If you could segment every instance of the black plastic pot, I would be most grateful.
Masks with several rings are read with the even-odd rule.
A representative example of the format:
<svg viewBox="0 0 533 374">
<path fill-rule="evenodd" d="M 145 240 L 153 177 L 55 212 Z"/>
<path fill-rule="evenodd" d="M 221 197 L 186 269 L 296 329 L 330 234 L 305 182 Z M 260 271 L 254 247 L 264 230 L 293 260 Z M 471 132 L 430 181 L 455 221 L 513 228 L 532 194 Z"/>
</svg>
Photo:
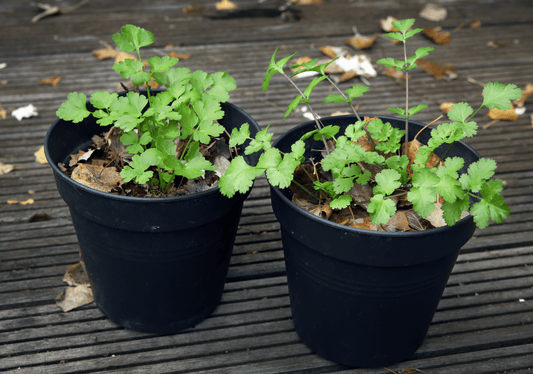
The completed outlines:
<svg viewBox="0 0 533 374">
<path fill-rule="evenodd" d="M 315 352 L 327 359 L 349 366 L 366 367 L 385 366 L 410 358 L 423 342 L 461 247 L 473 236 L 475 225 L 471 215 L 453 225 L 420 232 L 375 232 L 343 226 L 314 216 L 292 203 L 290 190 L 271 187 L 272 204 L 275 215 L 280 222 L 294 327 L 302 341 Z M 315 127 L 313 122 L 307 122 L 285 133 L 274 144 L 283 151 L 290 151 L 290 144 Z M 463 142 L 454 145 L 450 155 L 465 158 L 465 169 L 481 156 Z M 335 124 L 341 126 L 343 132 L 346 126 L 356 121 L 354 116 L 322 118 L 324 125 Z M 306 158 L 324 145 L 311 139 L 306 140 Z M 380 116 L 396 128 L 404 128 L 404 119 Z M 411 139 L 425 125 L 410 121 L 409 134 Z M 429 137 L 430 127 L 417 137 L 424 144 Z M 442 155 L 445 150 L 437 150 L 437 154 Z"/>
<path fill-rule="evenodd" d="M 91 116 L 79 124 L 56 120 L 45 138 L 45 153 L 53 171 L 59 193 L 68 205 L 97 305 L 109 319 L 127 328 L 147 332 L 173 332 L 197 324 L 211 314 L 219 303 L 224 286 L 241 211 L 246 195 L 238 194 L 230 199 L 221 195 L 218 188 L 186 196 L 162 198 L 143 198 L 119 196 L 98 191 L 80 184 L 65 175 L 57 166 L 58 162 L 64 162 L 69 159 L 69 155 L 87 147 L 91 142 L 91 137 L 105 130 Z M 244 111 L 229 103 L 223 103 L 224 118 L 218 121 L 231 133 L 232 129 L 248 121 L 252 135 L 260 130 L 256 122 Z M 245 156 L 248 163 L 255 164 L 258 158 L 258 154 Z"/>
</svg>

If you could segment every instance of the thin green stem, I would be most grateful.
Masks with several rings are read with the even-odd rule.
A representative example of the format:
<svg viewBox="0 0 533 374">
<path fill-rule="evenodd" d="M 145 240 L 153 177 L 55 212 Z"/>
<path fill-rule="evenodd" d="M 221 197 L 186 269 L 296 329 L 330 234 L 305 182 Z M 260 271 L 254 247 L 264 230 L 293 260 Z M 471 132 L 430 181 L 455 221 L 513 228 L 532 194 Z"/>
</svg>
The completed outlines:
<svg viewBox="0 0 533 374">
<path fill-rule="evenodd" d="M 407 68 L 407 61 L 406 44 L 405 39 L 404 39 L 403 44 L 404 48 L 405 73 L 406 79 L 406 108 L 405 113 L 407 116 L 409 106 L 409 74 Z M 405 134 L 404 147 L 404 151 L 407 156 L 408 153 L 408 128 L 409 124 L 408 119 L 406 116 L 405 121 Z M 404 33 L 404 37 L 405 38 L 405 34 Z"/>
<path fill-rule="evenodd" d="M 319 202 L 324 203 L 324 201 L 315 195 L 302 185 L 298 182 L 295 180 L 291 181 L 294 183 L 300 188 L 312 197 L 317 199 Z"/>
</svg>

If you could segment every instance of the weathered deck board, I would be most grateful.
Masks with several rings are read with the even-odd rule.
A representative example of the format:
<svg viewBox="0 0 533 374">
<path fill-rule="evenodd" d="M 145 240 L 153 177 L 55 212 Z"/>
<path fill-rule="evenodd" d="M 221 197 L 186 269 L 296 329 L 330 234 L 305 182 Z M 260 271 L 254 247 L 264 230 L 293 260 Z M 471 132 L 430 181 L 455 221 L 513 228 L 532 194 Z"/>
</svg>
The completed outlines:
<svg viewBox="0 0 533 374">
<path fill-rule="evenodd" d="M 7 0 L 0 2 L 0 62 L 8 65 L 0 71 L 0 103 L 7 112 L 6 120 L 0 117 L 0 162 L 12 164 L 18 168 L 0 177 L 0 371 L 22 373 L 255 373 L 333 373 L 346 374 L 399 372 L 408 366 L 428 373 L 527 373 L 533 366 L 533 131 L 530 109 L 515 122 L 499 121 L 467 142 L 483 155 L 498 161 L 497 177 L 506 181 L 504 194 L 513 214 L 506 222 L 477 232 L 471 241 L 465 245 L 452 274 L 424 344 L 410 360 L 387 368 L 363 369 L 342 367 L 313 354 L 298 338 L 293 329 L 279 226 L 270 206 L 268 185 L 265 179 L 258 180 L 244 207 L 222 302 L 213 315 L 195 327 L 172 335 L 145 334 L 126 330 L 106 319 L 94 304 L 64 314 L 52 300 L 66 286 L 62 279 L 66 267 L 79 261 L 77 242 L 67 206 L 58 195 L 50 167 L 36 163 L 33 153 L 39 149 L 61 103 L 72 90 L 89 94 L 98 90 L 114 90 L 120 78 L 111 68 L 112 60 L 98 61 L 91 51 L 102 47 L 101 41 L 112 44 L 111 36 L 125 23 L 135 23 L 155 33 L 156 46 L 145 50 L 145 57 L 165 54 L 164 47 L 172 43 L 175 52 L 192 54 L 190 59 L 181 61 L 182 66 L 209 71 L 227 70 L 238 82 L 230 100 L 252 115 L 263 128 L 270 124 L 277 135 L 307 120 L 297 111 L 282 122 L 284 108 L 294 95 L 290 86 L 282 77 L 275 77 L 267 93 L 260 88 L 271 53 L 279 46 L 279 58 L 299 50 L 298 56 L 321 57 L 320 45 L 342 46 L 355 25 L 362 34 L 381 32 L 378 20 L 392 14 L 395 18 L 416 17 L 426 1 L 394 0 L 324 0 L 322 5 L 300 6 L 301 21 L 285 21 L 273 16 L 258 17 L 253 7 L 275 8 L 284 1 L 235 0 L 241 9 L 249 9 L 248 16 L 216 17 L 214 1 L 204 0 L 193 2 L 203 7 L 203 13 L 182 13 L 186 3 L 167 0 L 92 1 L 72 12 L 45 18 L 34 24 L 29 20 L 39 12 L 27 2 Z M 449 16 L 441 23 L 417 19 L 417 27 L 442 26 L 445 31 L 452 31 L 452 44 L 439 46 L 420 35 L 411 40 L 410 49 L 433 45 L 432 60 L 453 65 L 460 75 L 454 81 L 438 80 L 418 70 L 412 70 L 411 101 L 430 105 L 416 120 L 430 122 L 441 114 L 438 106 L 445 101 L 464 101 L 481 104 L 481 87 L 466 80 L 512 82 L 522 88 L 533 81 L 533 40 L 530 36 L 533 11 L 529 0 L 504 0 L 496 2 L 481 0 L 433 0 L 447 8 Z M 403 86 L 384 75 L 369 79 L 372 89 L 358 102 L 360 113 L 386 114 L 386 107 L 402 105 Z M 381 57 L 401 57 L 401 48 L 380 37 L 372 49 L 364 51 L 374 62 Z M 32 103 L 38 108 L 39 116 L 17 122 L 11 115 L 11 109 Z M 63 78 L 57 87 L 39 85 L 37 81 L 57 74 Z M 34 215 L 45 211 L 52 219 L 44 222 L 27 222 Z M 325 117 L 338 108 L 318 105 L 317 112 Z M 328 88 L 319 86 L 311 102 L 317 104 Z M 7 200 L 24 200 L 31 197 L 36 201 L 29 205 L 7 204 Z M 491 122 L 484 111 L 476 117 L 481 126 Z M 489 41 L 508 43 L 506 47 L 496 49 L 486 46 Z M 74 5 L 77 1 L 54 1 L 60 8 Z M 362 83 L 356 79 L 340 85 L 344 88 Z M 483 25 L 476 30 L 468 26 L 478 19 Z"/>
</svg>

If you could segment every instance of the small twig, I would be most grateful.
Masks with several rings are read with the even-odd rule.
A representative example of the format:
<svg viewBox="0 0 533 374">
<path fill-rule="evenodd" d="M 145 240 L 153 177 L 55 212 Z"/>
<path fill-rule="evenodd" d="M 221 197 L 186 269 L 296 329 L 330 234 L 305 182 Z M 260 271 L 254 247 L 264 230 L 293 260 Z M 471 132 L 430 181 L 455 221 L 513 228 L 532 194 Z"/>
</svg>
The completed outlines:
<svg viewBox="0 0 533 374">
<path fill-rule="evenodd" d="M 467 77 L 467 81 L 471 83 L 476 84 L 482 87 L 485 87 L 486 85 L 485 83 L 478 81 L 470 77 Z"/>
<path fill-rule="evenodd" d="M 422 128 L 415 136 L 413 140 L 417 140 L 416 139 L 421 132 L 434 123 L 439 120 L 444 116 L 442 115 L 440 115 L 440 116 Z"/>
<path fill-rule="evenodd" d="M 488 128 L 494 124 L 500 121 L 500 119 L 495 119 L 490 122 L 482 126 L 482 129 L 486 129 Z"/>
<path fill-rule="evenodd" d="M 68 7 L 62 10 L 63 13 L 67 13 L 75 10 L 86 4 L 89 0 L 83 0 L 77 4 L 74 5 L 70 7 Z"/>
</svg>

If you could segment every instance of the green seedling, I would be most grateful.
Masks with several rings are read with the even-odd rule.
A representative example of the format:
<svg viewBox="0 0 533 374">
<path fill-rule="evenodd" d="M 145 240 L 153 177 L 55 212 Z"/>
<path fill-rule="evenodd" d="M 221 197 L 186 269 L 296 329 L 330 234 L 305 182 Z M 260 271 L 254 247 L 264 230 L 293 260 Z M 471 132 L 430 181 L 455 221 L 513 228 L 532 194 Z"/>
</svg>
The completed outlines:
<svg viewBox="0 0 533 374">
<path fill-rule="evenodd" d="M 237 191 L 243 193 L 251 187 L 254 179 L 265 173 L 271 185 L 285 189 L 294 182 L 320 202 L 329 202 L 331 209 L 343 209 L 354 204 L 365 205 L 373 223 L 378 225 L 387 223 L 397 210 L 396 204 L 391 198 L 406 195 L 420 217 L 427 217 L 434 211 L 438 194 L 446 201 L 442 205 L 443 217 L 447 225 L 453 225 L 460 219 L 463 212 L 468 210 L 479 228 L 487 227 L 490 220 L 500 222 L 511 213 L 501 194 L 503 184 L 501 180 L 492 179 L 497 164 L 492 160 L 483 158 L 468 167 L 467 173 L 459 174 L 464 165 L 464 159 L 457 157 L 448 157 L 448 152 L 455 142 L 476 134 L 478 125 L 472 119 L 482 107 L 507 110 L 511 107 L 510 101 L 521 97 L 521 91 L 513 84 L 505 85 L 495 82 L 489 82 L 483 90 L 483 102 L 475 112 L 469 104 L 461 102 L 452 107 L 447 117 L 451 122 L 442 124 L 432 131 L 428 144 L 421 147 L 414 160 L 409 160 L 407 153 L 400 150 L 403 138 L 406 147 L 408 143 L 407 131 L 398 129 L 380 120 L 373 120 L 366 124 L 361 120 L 351 100 L 361 96 L 369 89 L 365 86 L 355 85 L 343 92 L 323 71 L 328 64 L 316 65 L 316 60 L 291 68 L 300 68 L 292 76 L 308 71 L 319 73 L 303 92 L 284 71 L 284 67 L 293 55 L 276 61 L 274 52 L 262 86 L 264 90 L 268 89 L 272 76 L 279 73 L 289 80 L 299 93 L 288 106 L 284 119 L 301 103 L 307 104 L 315 119 L 316 129 L 306 134 L 292 145 L 291 152 L 285 154 L 271 145 L 272 134 L 266 129 L 260 132 L 245 149 L 246 154 L 263 151 L 256 166 L 248 166 L 241 156 L 234 159 L 219 183 L 222 194 L 232 197 Z M 347 103 L 358 120 L 346 128 L 344 134 L 338 135 L 339 127 L 334 125 L 324 126 L 310 105 L 310 97 L 315 87 L 326 79 L 338 93 L 328 95 L 322 103 Z M 325 182 L 314 182 L 314 191 L 308 191 L 294 180 L 294 170 L 304 162 L 304 140 L 310 137 L 324 141 L 326 153 L 319 165 L 331 177 Z M 378 63 L 408 72 L 416 66 L 416 60 L 427 55 L 433 48 L 420 48 L 408 59 L 405 44 L 406 40 L 422 30 L 410 30 L 414 23 L 414 19 L 393 22 L 393 26 L 400 31 L 386 36 L 404 43 L 404 60 L 382 59 Z M 348 192 L 356 184 L 370 184 L 374 196 L 368 201 L 356 203 Z M 406 79 L 406 108 L 388 108 L 406 119 L 406 130 L 410 117 L 424 109 L 427 105 L 419 105 L 409 109 L 408 92 L 408 79 Z M 240 130 L 235 128 L 230 138 L 230 146 L 242 145 L 251 135 L 244 125 Z M 449 144 L 448 150 L 442 157 L 438 166 L 430 168 L 426 166 L 433 152 L 442 144 Z M 362 137 L 368 137 L 376 150 L 366 151 L 356 141 Z M 371 172 L 360 167 L 365 164 L 378 166 L 381 171 L 372 177 Z M 328 150 L 327 142 L 330 138 L 335 140 L 334 150 Z M 477 201 L 471 205 L 470 197 Z"/>
<path fill-rule="evenodd" d="M 209 74 L 199 70 L 192 73 L 188 68 L 176 68 L 179 59 L 170 56 L 148 58 L 148 69 L 142 61 L 140 49 L 154 43 L 153 33 L 133 25 L 126 25 L 121 28 L 121 32 L 113 35 L 113 39 L 118 47 L 125 52 L 136 52 L 139 60 L 127 59 L 114 65 L 113 69 L 126 79 L 130 79 L 135 86 L 146 85 L 147 96 L 130 90 L 124 97 L 105 91 L 94 92 L 90 98 L 90 102 L 96 109 L 93 113 L 86 108 L 86 94 L 73 92 L 57 111 L 57 116 L 64 120 L 78 123 L 90 115 L 94 116 L 101 126 L 113 125 L 122 132 L 121 143 L 127 147 L 126 152 L 132 154 L 132 160 L 120 173 L 125 182 L 134 181 L 140 184 L 148 183 L 153 191 L 166 192 L 177 176 L 192 179 L 202 176 L 206 170 L 216 170 L 215 166 L 205 158 L 199 150 L 201 144 L 209 144 L 212 137 L 219 137 L 225 129 L 215 121 L 225 116 L 220 104 L 229 100 L 229 92 L 236 88 L 235 80 L 225 72 Z M 166 90 L 152 96 L 148 83 L 152 80 L 166 87 Z M 179 138 L 187 144 L 183 151 L 178 152 L 176 143 Z"/>
</svg>

